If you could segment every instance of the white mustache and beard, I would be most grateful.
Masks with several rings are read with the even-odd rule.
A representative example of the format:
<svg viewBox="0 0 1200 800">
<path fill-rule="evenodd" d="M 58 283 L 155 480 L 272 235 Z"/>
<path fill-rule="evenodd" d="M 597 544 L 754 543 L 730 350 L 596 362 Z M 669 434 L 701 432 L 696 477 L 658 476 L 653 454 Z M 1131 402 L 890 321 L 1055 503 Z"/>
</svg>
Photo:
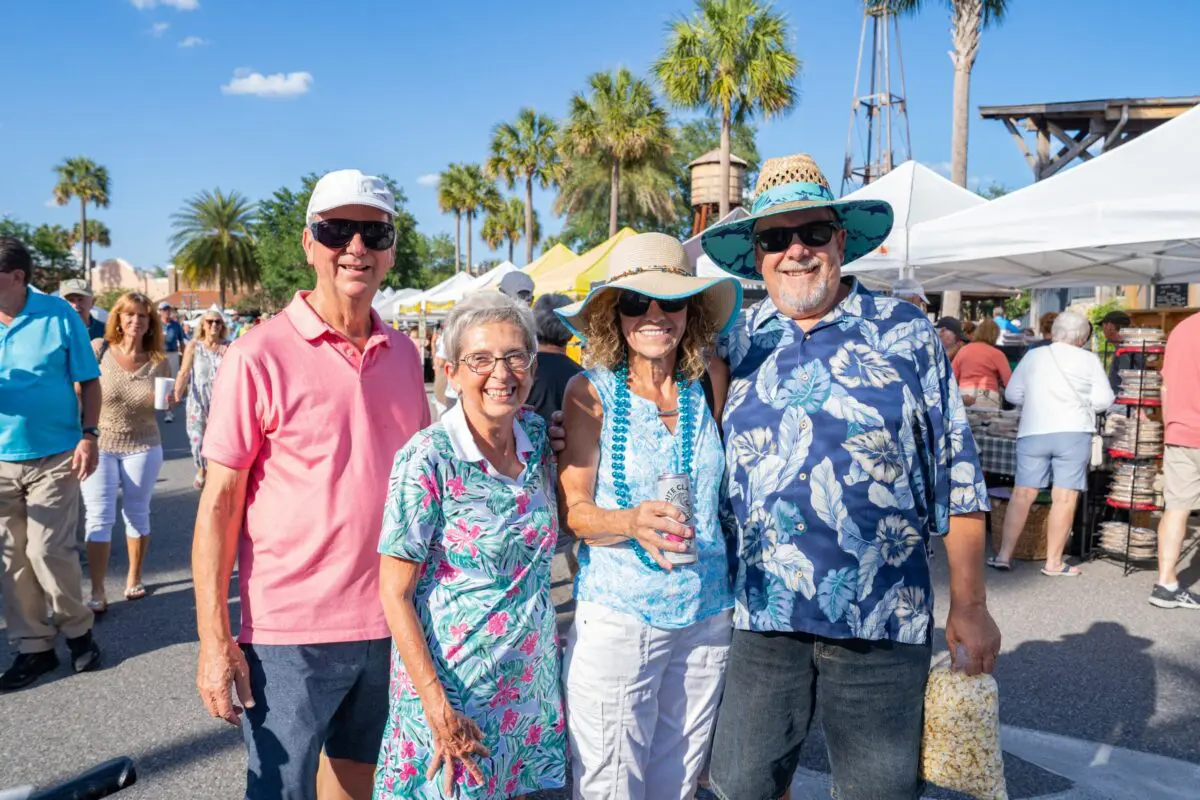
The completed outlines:
<svg viewBox="0 0 1200 800">
<path fill-rule="evenodd" d="M 814 255 L 798 260 L 784 259 L 774 270 L 782 276 L 796 280 L 807 280 L 809 284 L 807 290 L 790 291 L 781 285 L 779 291 L 781 303 L 789 307 L 793 313 L 803 315 L 822 309 L 827 302 L 835 284 L 827 279 L 822 271 L 826 264 Z M 788 275 L 795 271 L 808 271 L 806 275 Z"/>
</svg>

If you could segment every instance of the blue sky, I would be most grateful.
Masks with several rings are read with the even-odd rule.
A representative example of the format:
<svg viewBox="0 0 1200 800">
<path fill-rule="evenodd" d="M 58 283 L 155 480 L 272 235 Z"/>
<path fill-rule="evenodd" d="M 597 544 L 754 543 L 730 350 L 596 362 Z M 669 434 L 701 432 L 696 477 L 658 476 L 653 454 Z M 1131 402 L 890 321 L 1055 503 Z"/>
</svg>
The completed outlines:
<svg viewBox="0 0 1200 800">
<path fill-rule="evenodd" d="M 93 214 L 110 226 L 114 247 L 96 250 L 97 258 L 120 256 L 143 268 L 169 263 L 170 215 L 194 192 L 217 187 L 262 199 L 282 185 L 295 187 L 304 173 L 352 166 L 398 179 L 423 232 L 453 232 L 453 218 L 439 213 L 431 178 L 450 161 L 483 161 L 493 126 L 527 105 L 560 118 L 590 73 L 623 65 L 643 74 L 661 49 L 667 22 L 692 8 L 689 0 L 611 0 L 601 3 L 527 1 L 523 3 L 257 0 L 10 0 L 4 4 L 7 35 L 0 51 L 0 212 L 33 223 L 75 224 L 79 206 L 49 207 L 54 165 L 67 156 L 86 155 L 110 168 L 113 204 Z M 1091 1 L 1083 14 L 1074 0 L 1014 0 L 1007 23 L 986 33 L 974 73 L 969 173 L 977 181 L 1020 187 L 1032 180 L 1027 165 L 1001 124 L 977 119 L 976 106 L 1110 97 L 1191 95 L 1200 89 L 1190 78 L 1200 73 L 1200 3 L 1191 0 Z M 860 5 L 852 0 L 793 0 L 776 4 L 789 15 L 803 67 L 799 105 L 789 116 L 760 125 L 759 150 L 765 156 L 810 152 L 839 186 L 861 22 Z M 923 16 L 901 23 L 914 157 L 932 166 L 948 163 L 952 81 L 947 13 L 933 0 Z M 552 194 L 539 192 L 535 199 L 546 234 L 562 226 L 551 214 Z M 282 91 L 285 98 L 245 93 L 264 89 Z M 477 240 L 476 260 L 489 254 Z"/>
</svg>

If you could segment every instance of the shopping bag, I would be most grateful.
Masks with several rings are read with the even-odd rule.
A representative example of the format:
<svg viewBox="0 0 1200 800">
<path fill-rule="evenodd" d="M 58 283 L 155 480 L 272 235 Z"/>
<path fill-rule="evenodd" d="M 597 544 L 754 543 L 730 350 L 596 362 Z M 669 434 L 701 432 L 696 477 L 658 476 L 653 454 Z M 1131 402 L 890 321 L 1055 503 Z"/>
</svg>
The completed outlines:
<svg viewBox="0 0 1200 800">
<path fill-rule="evenodd" d="M 981 800 L 1008 800 L 1000 740 L 998 687 L 992 675 L 969 676 L 953 663 L 947 654 L 931 668 L 925 696 L 921 756 L 921 771 L 923 779 L 940 787 L 960 792 Z M 965 650 L 960 649 L 959 664 L 965 664 Z"/>
</svg>

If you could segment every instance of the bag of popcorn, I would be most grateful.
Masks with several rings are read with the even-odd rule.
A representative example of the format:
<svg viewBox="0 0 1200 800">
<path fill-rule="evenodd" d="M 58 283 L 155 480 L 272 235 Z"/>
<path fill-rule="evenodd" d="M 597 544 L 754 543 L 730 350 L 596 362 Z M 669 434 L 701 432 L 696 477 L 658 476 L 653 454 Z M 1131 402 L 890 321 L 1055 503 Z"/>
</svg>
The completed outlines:
<svg viewBox="0 0 1200 800">
<path fill-rule="evenodd" d="M 941 663 L 931 669 L 925 695 L 921 765 L 922 779 L 940 787 L 960 792 L 981 800 L 1008 800 L 1000 741 L 998 687 L 992 675 L 969 676 L 956 667 Z"/>
</svg>

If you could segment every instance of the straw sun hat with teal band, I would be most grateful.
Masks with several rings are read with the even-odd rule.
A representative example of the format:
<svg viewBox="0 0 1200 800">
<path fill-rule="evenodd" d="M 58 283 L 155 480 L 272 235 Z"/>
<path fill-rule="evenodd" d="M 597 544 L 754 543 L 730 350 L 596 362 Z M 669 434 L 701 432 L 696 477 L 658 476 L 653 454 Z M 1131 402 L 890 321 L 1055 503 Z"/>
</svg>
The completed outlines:
<svg viewBox="0 0 1200 800">
<path fill-rule="evenodd" d="M 810 156 L 803 154 L 765 160 L 755 187 L 755 200 L 748 217 L 713 227 L 703 233 L 701 241 L 703 249 L 716 265 L 730 273 L 744 279 L 762 279 L 756 270 L 753 235 L 755 224 L 760 219 L 778 214 L 811 208 L 828 207 L 837 215 L 839 225 L 847 231 L 843 266 L 871 252 L 884 242 L 893 225 L 893 210 L 888 202 L 880 200 L 862 200 L 846 202 L 835 200 L 826 179 Z"/>
<path fill-rule="evenodd" d="M 584 300 L 555 311 L 574 334 L 585 340 L 589 314 L 595 307 L 594 300 L 605 293 L 624 289 L 657 299 L 680 299 L 702 294 L 708 295 L 709 305 L 714 311 L 720 332 L 725 333 L 733 324 L 742 301 L 742 288 L 738 281 L 730 277 L 698 277 L 679 240 L 663 233 L 644 233 L 628 237 L 615 246 L 608 257 L 608 278 L 604 284 L 591 290 Z"/>
</svg>

